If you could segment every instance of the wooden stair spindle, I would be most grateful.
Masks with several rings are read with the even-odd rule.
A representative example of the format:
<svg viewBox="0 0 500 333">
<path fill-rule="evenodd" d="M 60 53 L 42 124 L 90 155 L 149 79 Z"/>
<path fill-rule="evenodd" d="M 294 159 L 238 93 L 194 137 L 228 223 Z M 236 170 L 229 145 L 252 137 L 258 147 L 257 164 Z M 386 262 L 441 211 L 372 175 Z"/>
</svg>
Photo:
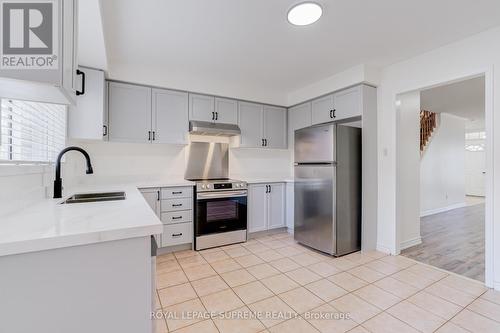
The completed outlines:
<svg viewBox="0 0 500 333">
<path fill-rule="evenodd" d="M 423 152 L 432 135 L 433 132 L 437 125 L 436 117 L 436 113 L 424 110 L 421 110 L 420 115 L 420 149 L 421 153 Z"/>
</svg>

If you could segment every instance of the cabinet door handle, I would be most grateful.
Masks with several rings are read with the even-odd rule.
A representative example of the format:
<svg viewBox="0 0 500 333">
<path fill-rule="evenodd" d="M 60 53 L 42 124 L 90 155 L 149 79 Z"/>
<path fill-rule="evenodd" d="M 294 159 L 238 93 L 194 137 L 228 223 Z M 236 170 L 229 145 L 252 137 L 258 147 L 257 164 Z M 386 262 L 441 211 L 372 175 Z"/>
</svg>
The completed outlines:
<svg viewBox="0 0 500 333">
<path fill-rule="evenodd" d="M 172 234 L 172 237 L 178 237 L 182 236 L 182 233 L 175 233 L 177 234 Z"/>
<path fill-rule="evenodd" d="M 271 185 L 267 185 L 269 186 L 269 193 L 273 192 L 272 191 L 272 186 Z"/>
<path fill-rule="evenodd" d="M 108 130 L 107 125 L 103 125 L 103 136 L 107 136 L 108 134 Z"/>
<path fill-rule="evenodd" d="M 76 74 L 82 76 L 82 87 L 81 91 L 78 91 L 77 89 L 76 94 L 77 96 L 82 95 L 85 93 L 85 72 L 81 71 L 77 69 Z"/>
<path fill-rule="evenodd" d="M 152 140 L 155 141 L 155 131 L 153 131 L 152 134 Z"/>
<path fill-rule="evenodd" d="M 183 205 L 181 204 L 172 204 L 172 207 L 180 207 Z"/>
<path fill-rule="evenodd" d="M 173 190 L 172 195 L 182 194 L 182 191 L 174 191 Z"/>
<path fill-rule="evenodd" d="M 265 143 L 266 148 L 268 146 L 267 141 L 267 139 L 264 139 Z"/>
<path fill-rule="evenodd" d="M 215 119 L 215 112 L 212 112 L 212 121 L 216 120 Z"/>
<path fill-rule="evenodd" d="M 264 139 L 262 139 L 262 146 L 265 146 Z"/>
<path fill-rule="evenodd" d="M 176 216 L 171 218 L 173 219 L 171 220 L 175 220 L 182 219 L 182 216 Z"/>
<path fill-rule="evenodd" d="M 330 118 L 333 119 L 333 110 L 330 110 L 329 113 Z"/>
<path fill-rule="evenodd" d="M 333 109 L 332 112 L 333 117 L 331 118 L 336 118 L 336 109 Z"/>
<path fill-rule="evenodd" d="M 218 112 L 215 112 L 215 119 L 217 122 L 218 118 Z"/>
<path fill-rule="evenodd" d="M 157 201 L 160 201 L 160 191 L 157 191 Z"/>
</svg>

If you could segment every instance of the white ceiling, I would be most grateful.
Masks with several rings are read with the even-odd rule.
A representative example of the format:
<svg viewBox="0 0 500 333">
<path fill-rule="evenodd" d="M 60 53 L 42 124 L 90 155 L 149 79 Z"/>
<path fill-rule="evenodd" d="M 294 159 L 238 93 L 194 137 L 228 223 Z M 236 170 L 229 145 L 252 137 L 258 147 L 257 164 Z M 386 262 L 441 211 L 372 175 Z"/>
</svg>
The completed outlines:
<svg viewBox="0 0 500 333">
<path fill-rule="evenodd" d="M 480 77 L 466 80 L 425 90 L 421 92 L 421 109 L 439 113 L 444 112 L 472 120 L 479 121 L 484 120 L 485 110 L 485 82 L 484 75 Z"/>
<path fill-rule="evenodd" d="M 221 87 L 239 87 L 250 96 L 284 95 L 358 64 L 384 66 L 410 57 L 474 34 L 500 24 L 500 0 L 423 0 L 413 1 L 391 0 L 319 0 L 324 9 L 323 17 L 312 26 L 294 27 L 285 20 L 287 11 L 297 0 L 101 0 L 103 21 L 110 76 L 125 79 L 123 72 L 131 72 L 145 82 L 148 76 L 161 77 L 161 82 L 167 87 L 192 90 L 191 86 L 212 94 L 210 82 Z"/>
</svg>

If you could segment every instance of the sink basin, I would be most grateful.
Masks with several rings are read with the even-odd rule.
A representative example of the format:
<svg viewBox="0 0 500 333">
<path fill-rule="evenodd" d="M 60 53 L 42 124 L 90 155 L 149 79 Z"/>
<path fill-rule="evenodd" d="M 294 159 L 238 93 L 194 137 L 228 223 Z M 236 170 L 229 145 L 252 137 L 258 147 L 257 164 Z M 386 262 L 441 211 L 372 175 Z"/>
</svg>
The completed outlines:
<svg viewBox="0 0 500 333">
<path fill-rule="evenodd" d="M 94 193 L 76 194 L 72 196 L 65 200 L 62 204 L 85 203 L 91 202 L 112 201 L 121 200 L 125 200 L 125 192 L 103 192 L 99 193 Z"/>
</svg>

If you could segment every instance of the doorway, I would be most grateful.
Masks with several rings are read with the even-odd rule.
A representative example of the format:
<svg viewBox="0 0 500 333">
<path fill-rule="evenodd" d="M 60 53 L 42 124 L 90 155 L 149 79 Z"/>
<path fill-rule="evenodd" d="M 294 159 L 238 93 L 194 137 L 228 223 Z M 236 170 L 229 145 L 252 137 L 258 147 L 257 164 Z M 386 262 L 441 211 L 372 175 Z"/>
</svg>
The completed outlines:
<svg viewBox="0 0 500 333">
<path fill-rule="evenodd" d="M 406 193 L 400 200 L 399 231 L 401 255 L 483 282 L 485 281 L 485 192 L 486 152 L 485 103 L 485 76 L 479 76 L 404 94 L 398 95 L 399 129 L 400 142 L 398 150 L 400 171 L 398 187 L 404 186 L 401 192 Z M 416 190 L 411 194 L 410 188 Z"/>
</svg>

